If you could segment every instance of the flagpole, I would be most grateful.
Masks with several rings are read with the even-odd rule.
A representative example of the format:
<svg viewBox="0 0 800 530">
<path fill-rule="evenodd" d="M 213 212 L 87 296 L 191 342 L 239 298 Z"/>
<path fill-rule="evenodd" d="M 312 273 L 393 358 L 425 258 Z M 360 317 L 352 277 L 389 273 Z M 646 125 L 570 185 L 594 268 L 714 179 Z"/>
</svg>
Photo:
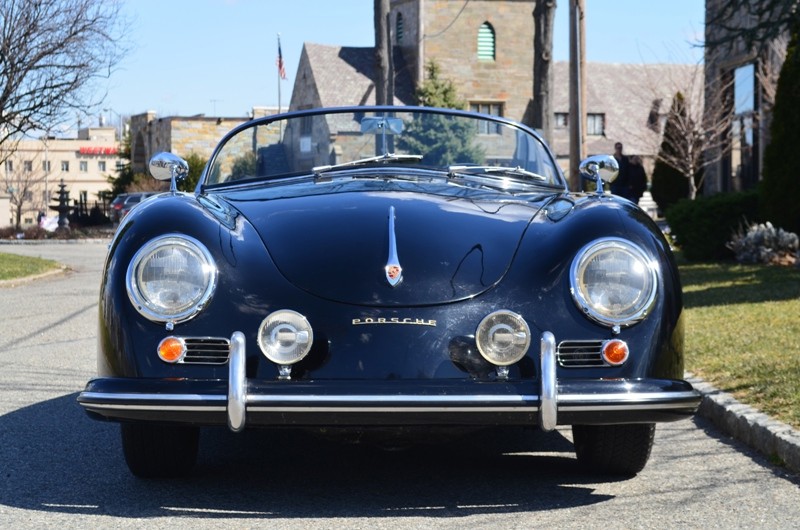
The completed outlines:
<svg viewBox="0 0 800 530">
<path fill-rule="evenodd" d="M 277 81 L 278 85 L 278 113 L 281 114 L 281 84 L 280 65 L 278 71 Z M 281 53 L 280 40 L 280 33 L 277 34 L 278 52 L 280 57 Z"/>
</svg>

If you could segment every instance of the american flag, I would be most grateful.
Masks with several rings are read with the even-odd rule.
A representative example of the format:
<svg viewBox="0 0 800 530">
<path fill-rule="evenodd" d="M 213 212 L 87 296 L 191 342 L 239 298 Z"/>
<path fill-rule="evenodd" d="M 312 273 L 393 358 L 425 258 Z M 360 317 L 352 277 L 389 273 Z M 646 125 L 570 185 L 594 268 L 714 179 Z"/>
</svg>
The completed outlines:
<svg viewBox="0 0 800 530">
<path fill-rule="evenodd" d="M 280 39 L 278 39 L 278 55 L 276 60 L 276 64 L 278 68 L 279 78 L 286 80 L 286 72 L 281 50 Z"/>
</svg>

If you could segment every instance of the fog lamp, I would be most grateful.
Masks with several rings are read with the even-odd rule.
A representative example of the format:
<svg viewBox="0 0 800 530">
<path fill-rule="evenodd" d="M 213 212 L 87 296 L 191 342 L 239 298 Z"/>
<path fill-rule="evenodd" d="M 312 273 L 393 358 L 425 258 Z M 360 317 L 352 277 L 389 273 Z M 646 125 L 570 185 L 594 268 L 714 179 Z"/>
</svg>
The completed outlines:
<svg viewBox="0 0 800 530">
<path fill-rule="evenodd" d="M 301 361 L 309 352 L 313 343 L 313 332 L 308 320 L 302 315 L 292 310 L 279 310 L 267 316 L 260 325 L 258 336 L 258 344 L 265 356 L 270 360 L 280 365 L 288 365 Z"/>
<path fill-rule="evenodd" d="M 616 366 L 623 364 L 628 359 L 629 353 L 629 349 L 626 343 L 621 340 L 615 339 L 606 342 L 603 346 L 602 353 L 604 359 L 609 365 Z"/>
<path fill-rule="evenodd" d="M 178 363 L 183 359 L 186 353 L 186 346 L 185 342 L 182 338 L 174 337 L 167 337 L 159 343 L 157 351 L 160 358 L 164 361 L 170 363 Z"/>
<path fill-rule="evenodd" d="M 515 363 L 524 357 L 530 345 L 530 329 L 524 319 L 518 314 L 506 310 L 502 310 L 491 313 L 484 318 L 479 325 L 476 332 L 476 342 L 479 353 L 489 362 L 498 366 L 507 366 Z"/>
</svg>

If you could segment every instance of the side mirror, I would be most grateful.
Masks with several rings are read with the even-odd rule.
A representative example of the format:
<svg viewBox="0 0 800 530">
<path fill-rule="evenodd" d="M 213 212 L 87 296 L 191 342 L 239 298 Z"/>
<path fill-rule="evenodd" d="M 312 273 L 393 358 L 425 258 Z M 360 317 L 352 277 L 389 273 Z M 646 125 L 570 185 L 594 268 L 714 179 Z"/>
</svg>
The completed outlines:
<svg viewBox="0 0 800 530">
<path fill-rule="evenodd" d="M 586 158 L 579 164 L 579 171 L 582 178 L 595 181 L 598 195 L 603 193 L 603 184 L 613 182 L 617 177 L 619 173 L 619 165 L 617 161 L 613 156 L 607 155 L 597 155 Z"/>
<path fill-rule="evenodd" d="M 174 193 L 177 191 L 176 182 L 182 180 L 188 176 L 189 167 L 187 162 L 181 158 L 171 153 L 166 152 L 162 152 L 153 156 L 149 163 L 149 170 L 152 176 L 156 179 L 162 181 L 171 180 L 170 191 Z"/>
</svg>

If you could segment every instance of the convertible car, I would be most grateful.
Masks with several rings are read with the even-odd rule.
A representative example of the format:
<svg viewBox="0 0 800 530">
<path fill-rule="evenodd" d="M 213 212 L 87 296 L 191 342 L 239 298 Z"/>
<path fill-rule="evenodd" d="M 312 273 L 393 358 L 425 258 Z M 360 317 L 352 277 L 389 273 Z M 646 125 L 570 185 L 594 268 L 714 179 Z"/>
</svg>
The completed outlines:
<svg viewBox="0 0 800 530">
<path fill-rule="evenodd" d="M 657 226 L 637 205 L 603 191 L 618 173 L 613 156 L 592 156 L 580 166 L 593 191 L 572 194 L 550 150 L 533 130 L 503 118 L 462 111 L 417 107 L 353 107 L 304 110 L 249 121 L 226 135 L 211 156 L 194 193 L 177 193 L 175 183 L 189 172 L 185 161 L 170 153 L 156 154 L 149 163 L 154 178 L 171 181 L 171 190 L 144 202 L 123 219 L 109 247 L 100 294 L 98 372 L 77 399 L 91 417 L 120 423 L 123 452 L 131 473 L 145 478 L 187 474 L 195 465 L 200 427 L 226 426 L 233 431 L 278 426 L 365 434 L 433 430 L 458 432 L 510 426 L 549 430 L 571 425 L 577 460 L 596 473 L 630 475 L 638 473 L 649 459 L 656 424 L 692 416 L 701 397 L 683 378 L 684 350 L 681 286 L 671 250 Z"/>
</svg>

